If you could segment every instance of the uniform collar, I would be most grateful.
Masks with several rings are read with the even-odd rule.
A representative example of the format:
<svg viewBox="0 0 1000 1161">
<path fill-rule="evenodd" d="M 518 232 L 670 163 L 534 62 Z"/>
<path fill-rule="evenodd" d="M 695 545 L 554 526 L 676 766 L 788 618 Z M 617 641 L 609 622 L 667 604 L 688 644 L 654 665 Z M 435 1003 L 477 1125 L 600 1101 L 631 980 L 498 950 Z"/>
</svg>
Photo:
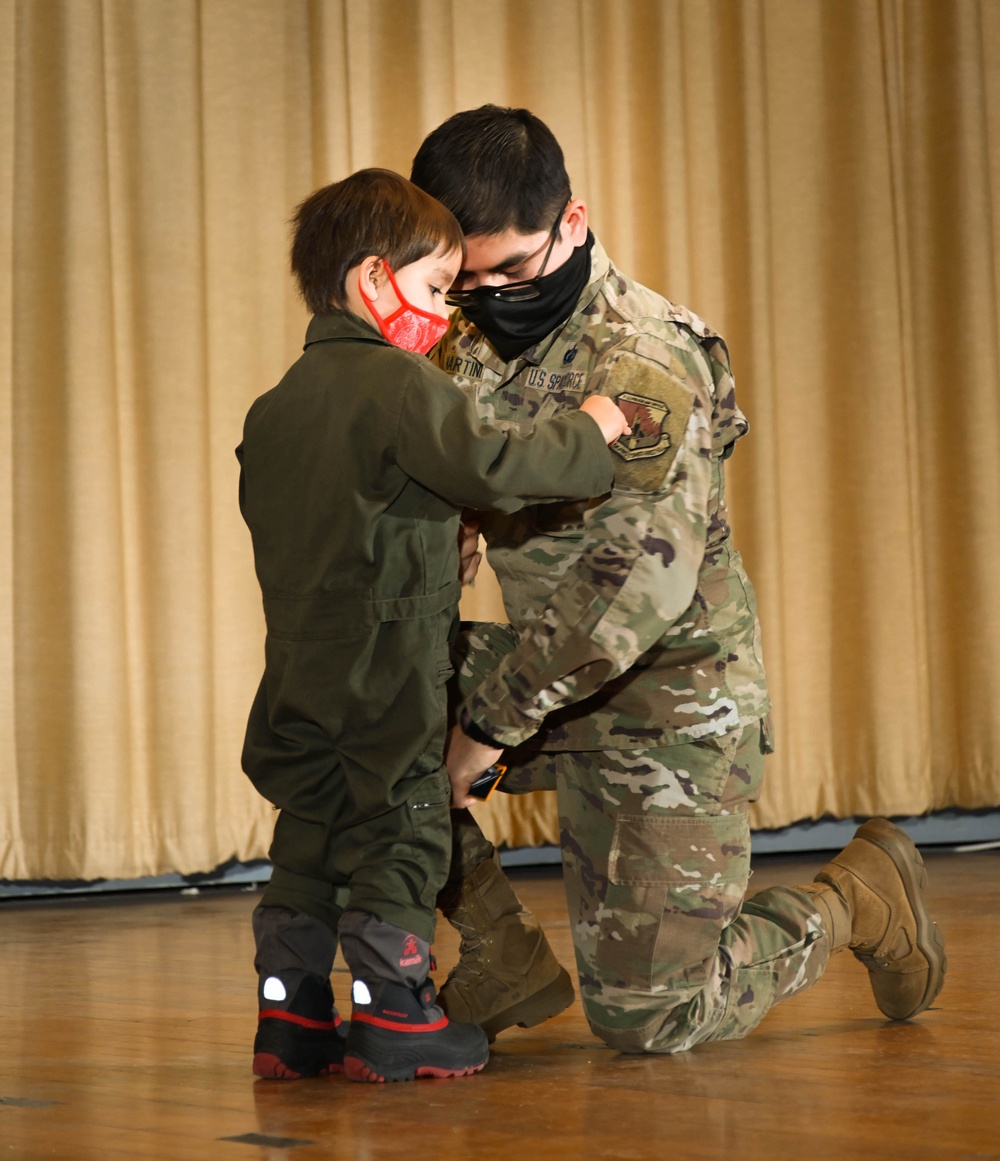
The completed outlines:
<svg viewBox="0 0 1000 1161">
<path fill-rule="evenodd" d="M 611 270 L 610 259 L 595 236 L 591 253 L 591 271 L 590 276 L 568 320 L 559 329 L 524 353 L 522 357 L 529 363 L 535 365 L 542 362 L 557 343 L 569 347 L 578 340 L 589 323 L 590 310 L 605 284 Z"/>
<path fill-rule="evenodd" d="M 331 310 L 330 312 L 313 316 L 308 325 L 304 347 L 308 347 L 313 343 L 331 340 L 350 340 L 371 342 L 387 346 L 392 345 L 371 326 L 350 311 L 342 310 Z"/>
</svg>

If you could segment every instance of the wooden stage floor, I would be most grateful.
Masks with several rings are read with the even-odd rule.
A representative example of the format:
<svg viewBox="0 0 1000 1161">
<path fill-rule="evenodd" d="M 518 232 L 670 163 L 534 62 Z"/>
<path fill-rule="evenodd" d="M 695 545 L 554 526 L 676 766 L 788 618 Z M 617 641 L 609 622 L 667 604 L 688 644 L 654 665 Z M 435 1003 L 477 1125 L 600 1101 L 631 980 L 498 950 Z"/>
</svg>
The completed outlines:
<svg viewBox="0 0 1000 1161">
<path fill-rule="evenodd" d="M 256 893 L 213 890 L 196 897 L 154 896 L 0 905 L 0 1160 L 313 1161 L 322 1157 L 356 1161 L 471 1161 L 482 1158 L 612 1158 L 672 1161 L 767 1161 L 789 1157 L 812 1161 L 874 1158 L 945 1161 L 1000 1159 L 1000 853 L 926 853 L 934 910 L 946 937 L 951 970 L 937 1005 L 911 1024 L 892 1025 L 882 1019 L 872 1000 L 866 973 L 848 952 L 837 955 L 819 986 L 778 1008 L 744 1041 L 704 1046 L 679 1056 L 629 1057 L 614 1053 L 591 1036 L 577 1001 L 564 1015 L 535 1029 L 502 1033 L 486 1071 L 472 1078 L 380 1086 L 352 1084 L 339 1077 L 296 1082 L 258 1082 L 249 1072 L 256 1005 L 249 919 Z M 571 948 L 558 868 L 515 872 L 518 890 L 543 920 L 560 958 L 572 970 Z M 755 860 L 754 888 L 809 880 L 823 860 L 771 855 Z M 438 944 L 439 982 L 456 954 L 456 938 L 442 922 Z M 334 985 L 345 1008 L 349 979 L 337 970 Z"/>
</svg>

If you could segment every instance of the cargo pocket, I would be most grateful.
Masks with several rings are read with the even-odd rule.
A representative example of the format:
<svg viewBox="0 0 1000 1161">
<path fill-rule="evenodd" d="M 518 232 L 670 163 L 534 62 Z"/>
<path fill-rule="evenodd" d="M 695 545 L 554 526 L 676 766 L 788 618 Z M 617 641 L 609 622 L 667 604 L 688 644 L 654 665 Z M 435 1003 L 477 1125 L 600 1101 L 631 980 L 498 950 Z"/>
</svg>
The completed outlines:
<svg viewBox="0 0 1000 1161">
<path fill-rule="evenodd" d="M 749 830 L 746 812 L 723 815 L 669 816 L 620 815 L 616 821 L 609 860 L 607 893 L 600 915 L 596 965 L 606 986 L 646 991 L 679 982 L 702 985 L 706 980 L 708 967 L 716 955 L 721 931 L 739 912 L 749 876 Z"/>
<path fill-rule="evenodd" d="M 426 747 L 415 764 L 415 770 L 420 773 L 427 774 L 441 767 L 444 761 L 444 752 L 449 724 L 448 709 L 448 684 L 453 675 L 449 646 L 445 643 L 435 647 L 433 654 L 433 688 L 430 692 L 430 700 L 433 707 L 430 720 L 434 723 L 433 732 L 428 735 Z"/>
<path fill-rule="evenodd" d="M 452 844 L 451 785 L 446 769 L 439 765 L 437 770 L 423 778 L 406 804 L 409 826 L 409 840 L 413 857 L 425 860 L 428 877 L 433 883 L 432 909 L 435 896 L 443 887 L 451 857 Z"/>
</svg>

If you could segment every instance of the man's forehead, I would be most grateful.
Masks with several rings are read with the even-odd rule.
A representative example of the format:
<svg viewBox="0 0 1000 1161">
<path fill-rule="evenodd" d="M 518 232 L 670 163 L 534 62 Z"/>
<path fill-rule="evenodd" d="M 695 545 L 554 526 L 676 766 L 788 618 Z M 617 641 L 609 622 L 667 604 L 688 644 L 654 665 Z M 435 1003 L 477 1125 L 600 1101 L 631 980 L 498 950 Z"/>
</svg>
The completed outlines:
<svg viewBox="0 0 1000 1161">
<path fill-rule="evenodd" d="M 464 273 L 484 273 L 498 271 L 510 266 L 514 266 L 531 256 L 548 237 L 548 231 L 542 230 L 530 233 L 524 233 L 514 228 L 510 228 L 498 234 L 466 236 L 466 252 L 462 267 Z"/>
</svg>

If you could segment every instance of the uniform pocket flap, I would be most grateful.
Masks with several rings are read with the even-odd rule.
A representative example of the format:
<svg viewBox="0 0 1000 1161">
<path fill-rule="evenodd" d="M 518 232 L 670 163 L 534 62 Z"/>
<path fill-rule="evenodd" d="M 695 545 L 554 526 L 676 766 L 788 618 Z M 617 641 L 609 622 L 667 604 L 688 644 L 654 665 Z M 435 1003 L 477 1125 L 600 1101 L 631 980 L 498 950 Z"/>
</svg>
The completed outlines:
<svg viewBox="0 0 1000 1161">
<path fill-rule="evenodd" d="M 620 815 L 616 821 L 609 861 L 609 880 L 619 885 L 665 885 L 723 883 L 735 881 L 745 876 L 750 853 L 745 811 L 723 815 L 677 816 Z"/>
</svg>

